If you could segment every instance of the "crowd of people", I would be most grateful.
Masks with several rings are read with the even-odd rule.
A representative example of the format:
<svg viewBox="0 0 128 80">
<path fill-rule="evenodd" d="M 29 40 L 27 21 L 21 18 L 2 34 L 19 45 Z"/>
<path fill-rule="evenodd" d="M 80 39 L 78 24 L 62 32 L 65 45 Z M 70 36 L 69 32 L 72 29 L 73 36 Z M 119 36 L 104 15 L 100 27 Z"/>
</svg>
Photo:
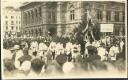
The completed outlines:
<svg viewBox="0 0 128 80">
<path fill-rule="evenodd" d="M 78 43 L 73 40 L 67 38 L 63 38 L 58 40 L 53 40 L 49 38 L 26 38 L 4 39 L 3 42 L 3 51 L 2 53 L 4 57 L 3 56 L 4 67 L 3 65 L 4 70 L 4 74 L 7 76 L 13 76 L 11 75 L 18 76 L 20 73 L 20 77 L 21 75 L 26 76 L 40 76 L 54 74 L 54 73 L 61 74 L 68 74 L 73 73 L 80 70 L 83 71 L 91 71 L 108 70 L 110 65 L 114 67 L 116 69 L 120 71 L 126 70 L 125 69 L 125 42 L 124 38 L 112 38 L 109 36 L 107 36 L 103 39 L 93 41 L 87 40 L 83 43 L 85 46 L 84 52 L 82 52 L 81 48 L 81 44 Z"/>
</svg>

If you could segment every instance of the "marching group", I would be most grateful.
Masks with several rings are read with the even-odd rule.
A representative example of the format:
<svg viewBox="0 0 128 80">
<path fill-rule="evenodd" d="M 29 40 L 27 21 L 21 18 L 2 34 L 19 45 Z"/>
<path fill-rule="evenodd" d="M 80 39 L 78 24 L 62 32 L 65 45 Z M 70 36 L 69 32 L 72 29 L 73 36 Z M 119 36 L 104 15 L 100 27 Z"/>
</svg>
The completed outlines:
<svg viewBox="0 0 128 80">
<path fill-rule="evenodd" d="M 125 70 L 125 41 L 123 38 L 110 40 L 112 39 L 108 36 L 107 35 L 105 39 L 104 39 L 92 41 L 87 40 L 84 44 L 85 44 L 84 48 L 84 52 L 81 52 L 81 44 L 79 44 L 75 42 L 71 42 L 70 40 L 64 43 L 56 41 L 52 41 L 52 40 L 48 42 L 48 40 L 40 39 L 34 39 L 28 40 L 24 39 L 16 40 L 6 40 L 2 41 L 4 42 L 3 54 L 4 70 L 5 75 L 10 76 L 15 75 L 13 76 L 18 76 L 19 74 L 25 76 L 39 76 L 48 75 L 56 73 L 61 74 L 69 74 L 79 70 L 88 71 L 107 70 L 110 65 L 115 67 L 118 70 Z"/>
</svg>

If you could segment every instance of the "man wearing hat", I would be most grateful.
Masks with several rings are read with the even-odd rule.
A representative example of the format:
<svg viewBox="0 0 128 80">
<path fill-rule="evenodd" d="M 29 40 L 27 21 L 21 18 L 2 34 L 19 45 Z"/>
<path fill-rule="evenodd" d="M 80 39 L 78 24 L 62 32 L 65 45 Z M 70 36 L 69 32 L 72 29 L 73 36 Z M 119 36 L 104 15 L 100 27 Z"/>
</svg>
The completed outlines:
<svg viewBox="0 0 128 80">
<path fill-rule="evenodd" d="M 10 50 L 14 53 L 13 56 L 14 64 L 17 69 L 21 68 L 20 67 L 20 61 L 18 59 L 23 56 L 23 51 L 21 50 L 19 45 L 14 45 L 14 47 Z"/>
</svg>

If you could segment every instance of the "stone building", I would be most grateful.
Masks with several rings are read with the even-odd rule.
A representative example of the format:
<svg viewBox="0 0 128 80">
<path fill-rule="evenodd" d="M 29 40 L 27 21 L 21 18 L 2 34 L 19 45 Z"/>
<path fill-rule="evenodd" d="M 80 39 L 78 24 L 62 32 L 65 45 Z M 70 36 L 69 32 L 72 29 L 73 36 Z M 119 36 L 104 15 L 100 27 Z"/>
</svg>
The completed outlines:
<svg viewBox="0 0 128 80">
<path fill-rule="evenodd" d="M 69 1 L 65 2 L 31 2 L 24 5 L 20 7 L 21 11 L 22 30 L 22 33 L 28 36 L 40 36 L 47 35 L 49 31 L 52 35 L 56 35 L 60 36 L 63 35 L 67 35 L 73 32 L 74 27 L 78 27 L 79 23 L 84 19 L 87 19 L 87 11 L 90 11 L 90 13 L 92 20 L 96 20 L 97 21 L 101 24 L 114 24 L 114 31 L 113 33 L 117 35 L 123 35 L 125 31 L 125 3 L 122 3 L 110 1 L 103 2 L 89 1 L 80 1 L 72 2 Z"/>
<path fill-rule="evenodd" d="M 12 37 L 10 36 L 15 37 L 16 37 L 20 34 L 21 22 L 21 13 L 19 9 L 14 9 L 14 8 L 10 6 L 8 7 L 2 8 L 2 24 L 4 35 L 4 37 Z"/>
</svg>

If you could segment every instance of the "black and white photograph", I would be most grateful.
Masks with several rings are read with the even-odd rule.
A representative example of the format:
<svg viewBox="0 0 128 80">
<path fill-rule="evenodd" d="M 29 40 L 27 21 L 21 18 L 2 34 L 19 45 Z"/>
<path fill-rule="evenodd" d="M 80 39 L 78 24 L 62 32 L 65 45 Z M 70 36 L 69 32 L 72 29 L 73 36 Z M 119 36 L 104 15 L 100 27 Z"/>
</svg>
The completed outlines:
<svg viewBox="0 0 128 80">
<path fill-rule="evenodd" d="M 63 1 L 55 0 L 1 0 L 1 63 L 2 79 L 52 79 L 67 78 L 65 79 L 85 78 L 127 78 L 127 35 L 127 0 L 74 0 L 76 1 L 71 0 L 67 1 L 67 0 Z"/>
</svg>

